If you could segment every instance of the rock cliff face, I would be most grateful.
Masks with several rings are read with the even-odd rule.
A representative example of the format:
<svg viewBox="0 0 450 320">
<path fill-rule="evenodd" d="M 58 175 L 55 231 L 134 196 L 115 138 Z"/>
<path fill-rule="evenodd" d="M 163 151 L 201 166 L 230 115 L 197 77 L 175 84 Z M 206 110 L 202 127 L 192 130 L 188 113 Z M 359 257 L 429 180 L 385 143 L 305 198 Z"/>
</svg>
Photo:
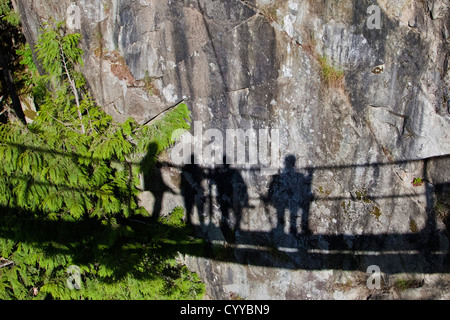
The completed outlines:
<svg viewBox="0 0 450 320">
<path fill-rule="evenodd" d="M 97 101 L 118 121 L 131 116 L 143 124 L 183 99 L 193 112 L 193 134 L 203 132 L 203 160 L 182 170 L 176 165 L 162 169 L 163 183 L 181 192 L 162 195 L 150 190 L 143 194 L 142 203 L 152 210 L 162 197 L 161 214 L 167 213 L 177 205 L 184 205 L 199 233 L 210 242 L 213 253 L 204 256 L 184 255 L 185 262 L 207 282 L 208 294 L 214 298 L 244 297 L 250 299 L 394 298 L 449 298 L 448 216 L 450 172 L 450 95 L 449 85 L 450 4 L 448 0 L 413 1 L 299 0 L 88 0 L 75 2 L 67 0 L 25 0 L 17 2 L 28 41 L 34 43 L 40 26 L 51 18 L 67 21 L 69 27 L 82 34 L 85 53 L 84 73 Z M 221 165 L 205 155 L 215 148 L 218 161 L 230 143 L 221 146 L 229 130 L 246 130 L 250 140 L 244 146 L 247 151 L 256 143 L 259 162 L 245 165 Z M 379 289 L 367 288 L 368 266 L 378 266 L 383 276 Z M 270 132 L 271 160 L 262 164 L 261 152 L 266 142 L 259 132 Z M 202 180 L 191 173 L 202 170 Z"/>
</svg>

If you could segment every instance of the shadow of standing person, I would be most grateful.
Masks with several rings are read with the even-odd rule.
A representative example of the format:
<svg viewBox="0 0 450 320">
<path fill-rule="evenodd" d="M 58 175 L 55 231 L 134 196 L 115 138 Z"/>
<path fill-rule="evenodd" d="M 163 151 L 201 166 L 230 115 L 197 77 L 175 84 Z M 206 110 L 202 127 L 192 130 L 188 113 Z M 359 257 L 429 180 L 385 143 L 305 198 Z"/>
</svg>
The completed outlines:
<svg viewBox="0 0 450 320">
<path fill-rule="evenodd" d="M 244 207 L 249 207 L 249 199 L 247 186 L 238 169 L 233 168 L 228 164 L 226 162 L 226 156 L 223 156 L 223 164 L 216 167 L 214 171 L 212 179 L 215 181 L 217 188 L 217 198 L 222 216 L 221 219 L 220 228 L 225 238 L 229 242 L 235 242 L 235 234 L 240 228 L 242 216 L 242 211 Z"/>
<path fill-rule="evenodd" d="M 162 206 L 164 195 L 167 191 L 173 194 L 177 193 L 165 183 L 161 173 L 162 166 L 157 159 L 158 149 L 158 145 L 155 143 L 151 143 L 148 148 L 147 154 L 141 162 L 140 165 L 141 172 L 143 173 L 143 187 L 144 191 L 149 191 L 154 195 L 154 200 L 153 209 L 151 213 L 151 220 L 156 221 L 158 220 L 161 214 Z"/>
<path fill-rule="evenodd" d="M 310 235 L 311 233 L 309 226 L 309 218 L 310 202 L 312 201 L 311 182 L 313 173 L 311 168 L 308 171 L 308 177 L 296 171 L 295 165 L 296 159 L 294 155 L 290 155 L 285 158 L 285 165 L 281 173 L 273 176 L 272 180 L 269 187 L 268 197 L 265 199 L 275 207 L 277 214 L 277 226 L 274 228 L 281 230 L 287 234 L 297 235 L 299 232 L 297 227 L 298 215 L 298 211 L 302 209 L 301 220 L 301 230 L 303 235 Z M 289 230 L 285 230 L 288 222 L 285 216 L 287 209 L 289 213 Z"/>
<path fill-rule="evenodd" d="M 184 205 L 186 210 L 187 219 L 190 225 L 194 227 L 193 220 L 194 208 L 197 208 L 197 212 L 199 219 L 200 226 L 198 228 L 205 226 L 205 214 L 204 210 L 205 196 L 205 191 L 202 185 L 203 180 L 205 179 L 205 175 L 204 170 L 194 163 L 195 158 L 194 155 L 191 155 L 191 159 L 189 164 L 185 164 L 182 168 L 181 181 L 181 193 L 183 197 L 184 201 Z"/>
</svg>

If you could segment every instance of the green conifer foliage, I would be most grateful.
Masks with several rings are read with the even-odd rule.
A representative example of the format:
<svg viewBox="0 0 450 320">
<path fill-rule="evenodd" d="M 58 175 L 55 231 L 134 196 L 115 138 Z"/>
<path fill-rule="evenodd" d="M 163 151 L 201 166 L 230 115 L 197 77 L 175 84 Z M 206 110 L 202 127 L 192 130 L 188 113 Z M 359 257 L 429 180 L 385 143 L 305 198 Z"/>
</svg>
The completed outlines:
<svg viewBox="0 0 450 320">
<path fill-rule="evenodd" d="M 0 158 L 4 160 L 0 171 L 1 187 L 0 204 L 26 210 L 47 212 L 52 219 L 80 219 L 86 216 L 102 218 L 107 218 L 119 214 L 128 217 L 131 213 L 142 212 L 142 208 L 138 207 L 135 197 L 138 193 L 139 177 L 139 158 L 149 152 L 158 153 L 170 146 L 170 138 L 173 131 L 182 128 L 188 128 L 189 112 L 185 104 L 181 104 L 160 120 L 147 126 L 140 126 L 131 118 L 123 123 L 116 123 L 98 107 L 88 93 L 83 76 L 75 71 L 75 66 L 82 63 L 82 51 L 78 46 L 80 34 L 65 34 L 62 23 L 54 26 L 47 25 L 39 37 L 37 45 L 38 58 L 47 74 L 35 80 L 36 86 L 41 86 L 43 79 L 51 85 L 33 123 L 27 126 L 17 123 L 11 123 L 0 126 Z M 159 148 L 150 151 L 146 149 L 152 142 Z M 32 60 L 27 59 L 27 63 L 31 64 Z M 31 65 L 29 70 L 36 70 Z"/>
<path fill-rule="evenodd" d="M 101 110 L 89 94 L 82 74 L 76 71 L 76 66 L 81 65 L 83 52 L 79 47 L 80 34 L 65 34 L 64 24 L 52 22 L 43 29 L 36 46 L 38 60 L 46 74 L 39 75 L 31 57 L 31 48 L 27 47 L 20 51 L 30 73 L 28 83 L 39 96 L 38 112 L 32 123 L 25 125 L 19 121 L 0 125 L 0 257 L 15 262 L 12 266 L 0 268 L 0 299 L 191 299 L 201 297 L 205 288 L 196 275 L 176 261 L 177 251 L 165 244 L 191 241 L 190 232 L 183 220 L 183 209 L 176 208 L 173 214 L 154 223 L 146 220 L 149 214 L 137 201 L 143 158 L 156 158 L 158 154 L 170 146 L 172 133 L 178 129 L 189 129 L 189 109 L 182 103 L 170 111 L 161 119 L 142 127 L 132 119 L 119 124 Z M 72 291 L 67 285 L 67 271 L 70 265 L 80 266 L 82 289 Z"/>
</svg>

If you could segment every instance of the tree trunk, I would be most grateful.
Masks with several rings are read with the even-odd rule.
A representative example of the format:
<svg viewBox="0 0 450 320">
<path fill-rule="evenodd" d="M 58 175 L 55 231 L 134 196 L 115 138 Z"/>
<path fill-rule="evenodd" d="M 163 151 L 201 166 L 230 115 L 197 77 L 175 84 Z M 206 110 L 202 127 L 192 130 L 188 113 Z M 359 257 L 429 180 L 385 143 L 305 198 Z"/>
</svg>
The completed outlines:
<svg viewBox="0 0 450 320">
<path fill-rule="evenodd" d="M 8 63 L 4 54 L 0 49 L 0 62 L 1 74 L 0 78 L 3 87 L 5 91 L 5 95 L 4 100 L 9 96 L 12 101 L 12 107 L 16 114 L 19 119 L 26 125 L 26 120 L 19 97 L 17 93 L 15 85 L 12 77 L 11 72 L 8 67 Z"/>
</svg>

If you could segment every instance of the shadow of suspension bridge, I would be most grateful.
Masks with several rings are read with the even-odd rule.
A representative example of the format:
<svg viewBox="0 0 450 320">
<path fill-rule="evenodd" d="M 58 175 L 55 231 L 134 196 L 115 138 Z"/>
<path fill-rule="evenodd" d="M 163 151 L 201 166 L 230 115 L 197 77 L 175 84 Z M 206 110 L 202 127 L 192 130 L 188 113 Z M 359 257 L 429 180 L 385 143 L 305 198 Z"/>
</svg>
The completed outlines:
<svg viewBox="0 0 450 320">
<path fill-rule="evenodd" d="M 147 233 L 158 228 L 168 228 L 163 244 L 165 254 L 184 254 L 240 264 L 290 269 L 319 270 L 364 270 L 371 265 L 377 265 L 386 273 L 450 273 L 450 262 L 448 229 L 438 227 L 435 209 L 436 193 L 448 201 L 450 184 L 446 177 L 440 177 L 438 183 L 429 178 L 429 161 L 436 161 L 448 166 L 450 156 L 443 156 L 430 159 L 397 161 L 385 163 L 372 163 L 295 168 L 295 159 L 287 157 L 283 170 L 272 174 L 268 194 L 260 195 L 258 201 L 263 204 L 258 208 L 252 206 L 246 183 L 242 177 L 242 172 L 250 170 L 256 175 L 263 174 L 264 169 L 246 169 L 234 168 L 228 165 L 219 165 L 213 168 L 203 167 L 193 164 L 182 167 L 160 162 L 152 171 L 152 175 L 165 167 L 178 171 L 181 176 L 181 194 L 184 200 L 188 224 L 187 228 L 194 229 L 193 233 L 160 225 L 155 219 L 138 217 L 118 218 L 121 223 L 135 227 L 140 232 Z M 382 169 L 387 167 L 414 164 L 422 165 L 423 193 L 403 194 L 363 195 L 369 201 L 421 197 L 425 199 L 425 222 L 419 231 L 401 233 L 354 234 L 350 233 L 320 233 L 310 230 L 309 224 L 311 205 L 323 201 L 341 203 L 351 200 L 351 196 L 322 197 L 313 195 L 312 188 L 313 173 L 368 168 Z M 269 206 L 274 213 L 272 228 L 264 231 L 241 228 L 246 211 L 266 210 Z M 37 221 L 42 233 L 39 237 L 22 239 L 29 242 L 68 241 L 63 239 L 51 239 L 46 230 L 55 230 L 63 226 L 74 230 L 86 222 L 68 222 L 50 221 L 42 218 Z M 10 146 L 34 152 L 55 154 L 76 160 L 80 158 L 78 154 L 62 153 L 19 145 L 10 144 Z M 79 192 L 94 191 L 84 188 L 76 188 L 66 185 L 55 185 L 47 181 L 32 181 L 28 182 Z M 0 229 L 2 236 L 17 239 L 14 228 L 4 226 Z M 0 207 L 1 215 L 18 208 Z M 213 223 L 214 205 L 221 216 Z M 15 172 L 14 179 L 30 179 Z M 130 167 L 141 163 L 123 162 Z M 168 188 L 159 188 L 164 194 Z M 71 240 L 78 235 L 70 234 Z M 93 162 L 102 160 L 89 158 Z M 296 211 L 302 211 L 301 215 L 296 215 Z M 198 219 L 192 219 L 196 213 Z M 150 173 L 143 172 L 144 177 Z"/>
</svg>

